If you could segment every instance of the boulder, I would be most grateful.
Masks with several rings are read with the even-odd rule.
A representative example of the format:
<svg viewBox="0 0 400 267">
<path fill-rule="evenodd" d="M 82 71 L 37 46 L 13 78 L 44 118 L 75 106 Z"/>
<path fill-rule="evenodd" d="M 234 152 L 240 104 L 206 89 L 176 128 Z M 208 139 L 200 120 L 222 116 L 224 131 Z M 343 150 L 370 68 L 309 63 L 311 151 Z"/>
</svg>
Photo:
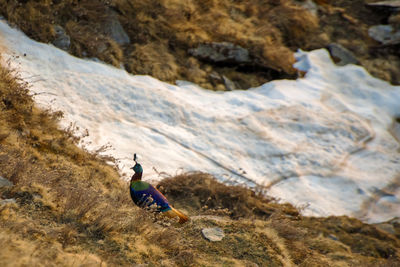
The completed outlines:
<svg viewBox="0 0 400 267">
<path fill-rule="evenodd" d="M 13 183 L 7 179 L 1 176 L 0 177 L 0 188 L 3 187 L 9 187 L 13 186 Z"/>
<path fill-rule="evenodd" d="M 58 25 L 55 25 L 53 26 L 56 36 L 53 42 L 52 41 L 53 45 L 61 49 L 68 51 L 68 50 L 70 46 L 70 39 L 69 35 L 67 35 L 65 31 L 62 27 Z"/>
<path fill-rule="evenodd" d="M 359 61 L 352 52 L 347 49 L 341 45 L 339 44 L 333 43 L 328 45 L 328 49 L 332 58 L 335 60 L 337 65 L 342 66 L 349 64 L 359 64 Z"/>
<path fill-rule="evenodd" d="M 247 63 L 251 62 L 248 50 L 238 45 L 232 43 L 226 42 L 221 42 L 219 43 L 215 42 L 210 43 L 200 44 L 197 48 L 189 49 L 189 53 L 195 57 L 202 60 L 207 61 L 214 63 L 233 64 L 240 64 Z"/>
<path fill-rule="evenodd" d="M 400 30 L 395 31 L 391 25 L 376 25 L 369 28 L 368 31 L 369 36 L 375 40 L 385 45 L 393 45 L 400 44 Z"/>
<path fill-rule="evenodd" d="M 212 242 L 221 241 L 225 235 L 222 229 L 218 227 L 213 227 L 215 228 L 206 228 L 202 229 L 202 233 L 204 237 L 208 240 Z"/>
<path fill-rule="evenodd" d="M 104 24 L 104 33 L 109 37 L 115 41 L 117 43 L 121 45 L 129 44 L 130 43 L 130 39 L 120 23 L 116 14 L 111 14 L 107 19 Z"/>
</svg>

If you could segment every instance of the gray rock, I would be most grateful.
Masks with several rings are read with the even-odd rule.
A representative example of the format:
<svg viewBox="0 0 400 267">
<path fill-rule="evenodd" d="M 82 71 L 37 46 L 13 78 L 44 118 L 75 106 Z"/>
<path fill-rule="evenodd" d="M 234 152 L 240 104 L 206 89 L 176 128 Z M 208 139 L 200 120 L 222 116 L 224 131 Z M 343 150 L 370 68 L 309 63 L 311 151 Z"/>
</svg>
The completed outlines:
<svg viewBox="0 0 400 267">
<path fill-rule="evenodd" d="M 56 34 L 56 37 L 54 41 L 53 40 L 53 45 L 59 48 L 67 51 L 69 49 L 70 45 L 70 38 L 62 27 L 58 25 L 54 25 L 54 29 Z"/>
<path fill-rule="evenodd" d="M 341 45 L 339 44 L 333 43 L 328 45 L 328 49 L 330 53 L 332 58 L 340 60 L 335 64 L 342 66 L 349 64 L 359 64 L 359 61 L 352 52 L 347 49 Z"/>
<path fill-rule="evenodd" d="M 202 233 L 204 237 L 208 240 L 212 242 L 221 241 L 225 235 L 222 229 L 217 227 L 213 228 L 206 228 L 202 229 Z"/>
<path fill-rule="evenodd" d="M 199 45 L 198 47 L 193 49 L 189 49 L 189 53 L 195 57 L 204 60 L 216 63 L 224 63 L 237 64 L 248 63 L 250 62 L 250 58 L 248 50 L 240 46 L 227 42 L 215 43 L 217 42 L 208 43 Z"/>
<path fill-rule="evenodd" d="M 213 71 L 213 72 L 209 74 L 209 76 L 211 79 L 211 80 L 220 82 L 222 79 L 221 77 L 217 72 Z"/>
<path fill-rule="evenodd" d="M 17 201 L 13 198 L 9 199 L 5 199 L 0 201 L 0 205 L 4 205 L 17 203 L 15 202 Z"/>
<path fill-rule="evenodd" d="M 14 185 L 12 182 L 5 178 L 1 176 L 0 177 L 0 188 L 3 187 L 10 187 Z"/>
<path fill-rule="evenodd" d="M 235 87 L 234 81 L 233 83 L 230 79 L 223 75 L 222 78 L 227 91 L 231 91 L 236 90 L 236 85 Z"/>
<path fill-rule="evenodd" d="M 117 43 L 121 45 L 129 44 L 130 43 L 130 39 L 120 23 L 116 14 L 111 14 L 106 21 L 104 25 L 104 30 L 105 34 L 115 41 Z"/>
<path fill-rule="evenodd" d="M 396 31 L 395 31 L 391 25 L 376 25 L 369 28 L 368 31 L 369 36 L 375 40 L 385 45 L 393 45 L 400 44 L 400 30 Z"/>
</svg>

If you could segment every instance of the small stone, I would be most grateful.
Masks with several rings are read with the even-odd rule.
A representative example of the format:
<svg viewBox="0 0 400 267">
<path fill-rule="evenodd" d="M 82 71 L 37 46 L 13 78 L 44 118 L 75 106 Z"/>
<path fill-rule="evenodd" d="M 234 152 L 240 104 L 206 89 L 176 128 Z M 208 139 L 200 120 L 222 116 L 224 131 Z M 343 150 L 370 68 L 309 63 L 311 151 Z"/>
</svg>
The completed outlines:
<svg viewBox="0 0 400 267">
<path fill-rule="evenodd" d="M 213 228 L 206 228 L 202 229 L 202 233 L 204 237 L 208 240 L 212 242 L 221 241 L 225 235 L 222 229 L 217 227 Z"/>
<path fill-rule="evenodd" d="M 0 177 L 0 188 L 3 187 L 10 187 L 14 185 L 12 182 L 5 178 L 1 176 Z"/>
<path fill-rule="evenodd" d="M 234 83 L 234 81 L 233 83 L 230 79 L 223 75 L 222 77 L 225 87 L 227 91 L 232 91 L 236 89 L 236 87 Z"/>
<path fill-rule="evenodd" d="M 368 31 L 369 36 L 375 40 L 385 45 L 393 45 L 400 44 L 400 30 L 396 31 L 395 31 L 391 25 L 376 25 L 369 28 Z"/>
<path fill-rule="evenodd" d="M 343 66 L 349 64 L 359 64 L 359 61 L 352 52 L 347 49 L 341 45 L 339 44 L 333 43 L 328 45 L 328 49 L 330 53 L 332 58 L 333 58 L 340 61 L 336 62 L 336 64 L 340 66 Z"/>
<path fill-rule="evenodd" d="M 68 50 L 70 46 L 70 39 L 69 35 L 67 35 L 65 31 L 61 26 L 57 25 L 56 25 L 52 27 L 54 27 L 55 34 L 56 32 L 56 37 L 54 41 L 53 40 L 53 45 L 57 47 L 66 51 L 68 51 Z"/>
<path fill-rule="evenodd" d="M 217 72 L 213 71 L 213 72 L 209 74 L 209 78 L 210 77 L 212 81 L 220 82 L 221 81 L 221 77 Z"/>
</svg>

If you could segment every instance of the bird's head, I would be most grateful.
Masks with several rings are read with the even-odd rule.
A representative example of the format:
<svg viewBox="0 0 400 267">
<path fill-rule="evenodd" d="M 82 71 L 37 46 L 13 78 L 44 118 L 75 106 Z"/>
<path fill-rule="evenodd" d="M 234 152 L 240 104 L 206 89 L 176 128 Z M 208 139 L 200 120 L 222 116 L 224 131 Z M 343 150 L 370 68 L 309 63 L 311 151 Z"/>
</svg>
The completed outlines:
<svg viewBox="0 0 400 267">
<path fill-rule="evenodd" d="M 142 167 L 137 161 L 137 156 L 135 152 L 134 157 L 135 164 L 131 169 L 135 172 L 133 176 L 132 175 L 132 180 L 141 180 L 143 172 L 143 168 Z"/>
<path fill-rule="evenodd" d="M 143 169 L 141 165 L 138 163 L 137 163 L 131 168 L 135 171 L 134 172 L 139 174 L 143 173 Z"/>
</svg>

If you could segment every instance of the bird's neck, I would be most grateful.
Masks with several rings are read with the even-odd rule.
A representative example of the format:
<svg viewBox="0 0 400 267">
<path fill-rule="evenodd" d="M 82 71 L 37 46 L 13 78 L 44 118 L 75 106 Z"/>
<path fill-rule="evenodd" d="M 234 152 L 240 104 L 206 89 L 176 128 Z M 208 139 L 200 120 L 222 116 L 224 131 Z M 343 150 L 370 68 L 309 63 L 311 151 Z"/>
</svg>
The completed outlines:
<svg viewBox="0 0 400 267">
<path fill-rule="evenodd" d="M 142 178 L 142 173 L 135 173 L 131 178 L 131 182 L 141 180 Z"/>
</svg>

